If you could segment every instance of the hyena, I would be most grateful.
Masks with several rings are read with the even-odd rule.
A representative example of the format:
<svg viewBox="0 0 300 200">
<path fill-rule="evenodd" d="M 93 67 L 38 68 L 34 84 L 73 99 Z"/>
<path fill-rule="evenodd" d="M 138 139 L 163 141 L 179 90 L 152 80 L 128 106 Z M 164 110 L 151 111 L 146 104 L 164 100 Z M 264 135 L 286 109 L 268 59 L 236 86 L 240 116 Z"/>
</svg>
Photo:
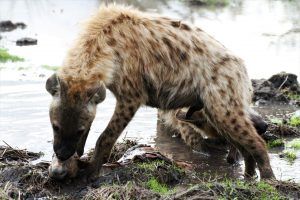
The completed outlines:
<svg viewBox="0 0 300 200">
<path fill-rule="evenodd" d="M 158 111 L 158 120 L 160 125 L 166 129 L 162 130 L 172 130 L 172 133 L 177 135 L 181 137 L 185 143 L 193 149 L 199 151 L 203 151 L 202 144 L 205 144 L 205 141 L 211 140 L 215 141 L 218 140 L 223 139 L 222 135 L 214 128 L 206 118 L 205 114 L 201 107 L 199 107 L 195 110 L 193 107 L 188 109 L 186 108 L 175 110 L 171 110 L 167 111 L 161 110 Z M 249 114 L 252 122 L 258 134 L 262 134 L 266 132 L 268 125 L 259 114 L 252 110 Z M 237 162 L 239 158 L 239 152 L 234 146 L 229 143 L 229 152 L 227 156 L 227 163 L 233 164 Z M 222 143 L 221 143 L 218 145 L 227 145 Z"/>
<path fill-rule="evenodd" d="M 94 154 L 88 166 L 85 170 L 88 178 L 99 174 L 99 170 L 109 157 L 112 148 L 116 140 L 135 114 L 139 107 L 143 105 L 149 106 L 163 110 L 172 110 L 187 107 L 191 107 L 203 102 L 203 109 L 207 118 L 222 135 L 239 149 L 245 159 L 245 175 L 254 176 L 256 163 L 262 178 L 274 178 L 264 140 L 257 134 L 249 115 L 252 88 L 243 61 L 234 55 L 215 39 L 201 29 L 192 26 L 180 21 L 153 14 L 147 14 L 131 8 L 120 6 L 109 6 L 101 7 L 99 11 L 87 21 L 75 44 L 69 51 L 60 70 L 47 80 L 46 87 L 53 97 L 53 101 L 50 107 L 50 118 L 54 132 L 54 151 L 57 157 L 62 161 L 66 160 L 76 153 L 81 156 L 90 127 L 96 113 L 96 105 L 105 99 L 105 88 L 109 89 L 114 95 L 117 100 L 114 113 L 104 131 L 97 140 Z"/>
</svg>

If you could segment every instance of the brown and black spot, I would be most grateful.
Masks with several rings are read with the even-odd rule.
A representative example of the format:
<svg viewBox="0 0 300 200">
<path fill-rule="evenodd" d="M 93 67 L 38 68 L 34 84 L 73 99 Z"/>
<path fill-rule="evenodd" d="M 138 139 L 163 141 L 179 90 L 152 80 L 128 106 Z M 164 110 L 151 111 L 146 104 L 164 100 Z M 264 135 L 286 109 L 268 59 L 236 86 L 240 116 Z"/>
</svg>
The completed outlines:
<svg viewBox="0 0 300 200">
<path fill-rule="evenodd" d="M 119 32 L 120 36 L 124 38 L 126 37 L 124 32 L 120 31 Z"/>
<path fill-rule="evenodd" d="M 160 53 L 155 52 L 154 54 L 153 54 L 155 59 L 157 62 L 161 62 L 163 59 Z"/>
<path fill-rule="evenodd" d="M 212 76 L 211 78 L 214 83 L 218 82 L 217 81 L 217 76 Z"/>
<path fill-rule="evenodd" d="M 111 24 L 114 25 L 116 25 L 118 23 L 117 19 L 113 19 L 112 21 L 111 19 Z"/>
<path fill-rule="evenodd" d="M 196 28 L 196 31 L 201 32 L 203 32 L 203 30 L 199 28 Z"/>
<path fill-rule="evenodd" d="M 181 39 L 181 43 L 183 47 L 187 50 L 191 49 L 190 48 L 190 45 L 186 42 L 182 40 Z M 174 39 L 176 39 L 175 37 Z"/>
<path fill-rule="evenodd" d="M 243 111 L 239 111 L 238 114 L 239 116 L 243 116 L 244 114 L 244 112 Z"/>
<path fill-rule="evenodd" d="M 234 126 L 234 131 L 238 132 L 240 130 L 241 126 L 238 124 Z"/>
<path fill-rule="evenodd" d="M 107 45 L 111 46 L 112 47 L 116 46 L 117 42 L 114 38 L 109 38 L 107 41 Z"/>
<path fill-rule="evenodd" d="M 103 33 L 106 34 L 111 35 L 112 33 L 112 29 L 110 25 L 106 26 L 103 30 Z"/>
<path fill-rule="evenodd" d="M 153 30 L 149 30 L 150 33 L 152 37 L 155 37 L 155 34 Z"/>
<path fill-rule="evenodd" d="M 227 62 L 231 60 L 229 56 L 225 56 L 227 57 L 223 57 L 218 64 L 222 66 L 226 64 Z"/>
<path fill-rule="evenodd" d="M 187 31 L 191 31 L 191 29 L 187 24 L 181 23 L 180 25 L 180 29 Z"/>
<path fill-rule="evenodd" d="M 179 21 L 171 21 L 170 24 L 171 22 L 171 26 L 178 28 L 180 27 L 181 22 Z"/>
<path fill-rule="evenodd" d="M 178 52 L 180 61 L 186 62 L 188 59 L 188 54 L 184 51 L 183 51 L 178 48 L 177 51 Z"/>
<path fill-rule="evenodd" d="M 120 14 L 117 18 L 118 23 L 123 23 L 124 19 L 125 21 L 125 16 L 122 12 L 122 14 Z"/>
<path fill-rule="evenodd" d="M 231 114 L 230 111 L 227 110 L 226 114 L 225 114 L 228 118 Z"/>
<path fill-rule="evenodd" d="M 226 95 L 226 94 L 225 90 L 221 89 L 222 90 L 219 90 L 221 97 L 223 97 L 223 99 Z"/>
<path fill-rule="evenodd" d="M 165 45 L 167 45 L 169 49 L 173 49 L 173 46 L 171 40 L 165 37 L 163 37 L 162 40 L 163 41 Z"/>
<path fill-rule="evenodd" d="M 249 132 L 246 130 L 245 129 L 242 133 L 242 135 L 249 135 Z"/>
<path fill-rule="evenodd" d="M 232 123 L 230 124 L 236 124 L 237 120 L 238 119 L 234 118 L 233 119 L 232 118 L 230 122 Z"/>
<path fill-rule="evenodd" d="M 163 23 L 159 20 L 154 20 L 155 23 L 160 25 L 161 24 Z"/>
<path fill-rule="evenodd" d="M 248 139 L 247 142 L 250 146 L 251 145 L 254 143 L 254 140 L 252 139 Z"/>
</svg>

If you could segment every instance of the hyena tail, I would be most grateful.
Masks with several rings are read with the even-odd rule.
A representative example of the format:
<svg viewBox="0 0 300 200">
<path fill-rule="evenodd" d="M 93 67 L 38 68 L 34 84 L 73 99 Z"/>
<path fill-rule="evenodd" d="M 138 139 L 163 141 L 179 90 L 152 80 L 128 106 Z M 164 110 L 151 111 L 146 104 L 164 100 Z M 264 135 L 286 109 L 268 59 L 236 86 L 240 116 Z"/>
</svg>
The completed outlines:
<svg viewBox="0 0 300 200">
<path fill-rule="evenodd" d="M 204 108 L 208 119 L 223 136 L 231 143 L 240 150 L 244 158 L 245 164 L 245 176 L 249 177 L 255 175 L 255 170 L 256 162 L 259 169 L 261 178 L 268 179 L 275 178 L 271 168 L 269 158 L 264 141 L 257 132 L 254 126 L 250 116 L 251 111 L 247 91 L 243 91 L 236 83 L 235 90 L 231 93 L 228 88 L 228 93 L 224 97 L 224 92 L 217 92 L 226 90 L 227 88 L 217 88 L 217 85 L 213 86 L 207 88 L 203 96 Z M 239 94 L 238 91 L 239 89 L 244 92 Z"/>
</svg>

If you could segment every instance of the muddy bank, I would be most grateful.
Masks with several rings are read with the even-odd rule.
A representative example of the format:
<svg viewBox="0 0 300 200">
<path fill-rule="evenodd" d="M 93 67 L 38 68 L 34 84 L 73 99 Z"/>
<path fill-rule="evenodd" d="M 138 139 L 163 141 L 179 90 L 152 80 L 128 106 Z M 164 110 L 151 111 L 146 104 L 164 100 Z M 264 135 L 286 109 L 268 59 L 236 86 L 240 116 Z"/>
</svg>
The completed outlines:
<svg viewBox="0 0 300 200">
<path fill-rule="evenodd" d="M 26 199 L 42 198 L 89 199 L 217 199 L 221 198 L 256 199 L 267 197 L 271 199 L 300 198 L 300 186 L 294 183 L 277 181 L 269 182 L 262 182 L 252 181 L 246 182 L 242 180 L 233 180 L 224 176 L 220 177 L 206 173 L 199 173 L 194 171 L 188 163 L 180 163 L 169 159 L 160 154 L 157 150 L 145 145 L 138 145 L 134 142 L 127 140 L 121 144 L 117 144 L 113 152 L 113 157 L 110 162 L 105 164 L 103 168 L 102 174 L 96 181 L 86 184 L 81 178 L 77 178 L 61 181 L 57 181 L 49 178 L 48 173 L 49 162 L 41 162 L 34 165 L 30 161 L 38 159 L 41 154 L 37 154 L 21 150 L 14 149 L 8 146 L 2 146 L 0 149 L 1 157 L 0 192 L 1 198 Z M 118 159 L 120 154 L 125 155 L 120 159 Z"/>
<path fill-rule="evenodd" d="M 254 79 L 252 80 L 253 90 L 254 88 L 253 102 L 257 104 L 270 104 L 274 103 L 287 104 L 291 104 L 295 105 L 300 106 L 300 86 L 297 80 L 297 75 L 289 73 L 283 72 L 276 74 L 271 77 L 268 79 Z"/>
</svg>

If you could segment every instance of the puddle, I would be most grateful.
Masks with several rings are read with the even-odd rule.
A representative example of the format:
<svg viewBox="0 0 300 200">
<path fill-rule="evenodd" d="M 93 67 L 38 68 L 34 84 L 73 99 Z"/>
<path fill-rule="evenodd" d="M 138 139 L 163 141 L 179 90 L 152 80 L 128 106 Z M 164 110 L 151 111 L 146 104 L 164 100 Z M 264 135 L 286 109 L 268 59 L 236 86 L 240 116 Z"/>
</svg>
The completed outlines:
<svg viewBox="0 0 300 200">
<path fill-rule="evenodd" d="M 0 64 L 0 143 L 2 139 L 13 147 L 26 148 L 31 151 L 45 153 L 43 160 L 51 160 L 52 152 L 52 133 L 48 116 L 48 108 L 51 98 L 44 88 L 46 78 L 53 72 L 42 67 L 42 65 L 59 66 L 69 46 L 78 32 L 80 22 L 85 19 L 97 9 L 101 2 L 97 0 L 60 0 L 36 1 L 0 0 L 0 20 L 10 20 L 27 24 L 27 28 L 23 30 L 18 29 L 12 32 L 1 33 L 0 47 L 6 47 L 10 53 L 26 58 L 26 62 Z M 288 32 L 300 26 L 300 2 L 296 1 L 243 0 L 245 1 L 233 0 L 233 4 L 223 8 L 206 8 L 193 6 L 178 0 L 141 0 L 137 1 L 127 1 L 141 9 L 161 13 L 167 16 L 186 20 L 201 27 L 243 58 L 244 58 L 251 78 L 266 78 L 283 70 L 300 75 L 300 33 Z M 200 169 L 220 173 L 226 173 L 231 176 L 240 177 L 243 171 L 243 165 L 230 166 L 226 163 L 225 154 L 219 152 L 215 155 L 210 156 L 190 151 L 182 142 L 174 138 L 170 138 L 160 133 L 156 139 L 156 117 L 157 113 L 155 109 L 143 107 L 139 110 L 134 119 L 119 138 L 137 138 L 140 143 L 154 144 L 163 152 L 177 159 L 190 161 L 198 164 Z M 93 148 L 96 140 L 107 124 L 114 110 L 115 98 L 109 93 L 105 101 L 98 106 L 98 112 L 87 141 L 86 150 Z M 293 179 L 300 183 L 299 158 L 292 164 L 280 158 L 276 152 L 271 152 L 270 155 L 277 178 L 288 179 Z M 282 108 L 277 106 L 273 108 L 259 108 L 259 112 L 265 115 L 276 115 L 287 114 L 294 111 L 292 107 Z M 38 46 L 18 47 L 14 42 L 21 37 L 32 37 L 38 39 Z"/>
</svg>

